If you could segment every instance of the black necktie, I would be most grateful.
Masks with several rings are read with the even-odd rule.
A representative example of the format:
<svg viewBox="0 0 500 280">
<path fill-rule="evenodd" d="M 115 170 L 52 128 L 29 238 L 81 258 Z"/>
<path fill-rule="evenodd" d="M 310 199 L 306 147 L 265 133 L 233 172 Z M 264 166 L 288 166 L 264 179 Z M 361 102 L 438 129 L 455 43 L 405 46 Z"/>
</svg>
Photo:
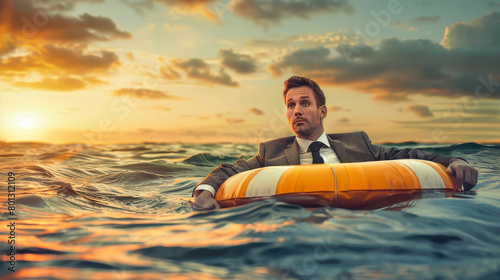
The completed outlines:
<svg viewBox="0 0 500 280">
<path fill-rule="evenodd" d="M 312 153 L 313 160 L 313 164 L 322 163 L 324 163 L 324 161 L 319 152 L 321 148 L 324 144 L 321 142 L 315 141 L 317 142 L 312 142 L 309 147 L 309 149 Z"/>
</svg>

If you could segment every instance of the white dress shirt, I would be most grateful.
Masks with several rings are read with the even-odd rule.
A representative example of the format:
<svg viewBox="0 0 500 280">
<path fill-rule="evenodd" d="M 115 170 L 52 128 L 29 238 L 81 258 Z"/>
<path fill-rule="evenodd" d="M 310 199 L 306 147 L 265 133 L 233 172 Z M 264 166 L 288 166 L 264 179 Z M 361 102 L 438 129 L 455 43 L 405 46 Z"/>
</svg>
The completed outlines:
<svg viewBox="0 0 500 280">
<path fill-rule="evenodd" d="M 333 149 L 332 149 L 325 132 L 322 133 L 318 139 L 314 141 L 310 140 L 303 139 L 298 137 L 296 139 L 299 146 L 299 156 L 300 164 L 312 164 L 313 160 L 312 153 L 308 149 L 310 144 L 315 141 L 322 142 L 326 146 L 322 146 L 320 150 L 320 155 L 323 159 L 325 163 L 339 163 L 340 161 L 337 156 Z"/>
<path fill-rule="evenodd" d="M 326 146 L 321 147 L 320 151 L 320 155 L 323 159 L 325 163 L 339 163 L 340 161 L 337 156 L 333 149 L 332 149 L 325 132 L 324 131 L 316 141 L 322 142 Z M 300 164 L 312 164 L 313 162 L 312 153 L 308 150 L 309 146 L 313 141 L 300 138 L 296 137 L 297 142 L 299 147 L 299 158 Z M 205 184 L 201 184 L 196 188 L 195 192 L 195 196 L 202 190 L 206 190 L 210 192 L 214 198 L 215 196 L 215 189 L 211 185 Z"/>
</svg>

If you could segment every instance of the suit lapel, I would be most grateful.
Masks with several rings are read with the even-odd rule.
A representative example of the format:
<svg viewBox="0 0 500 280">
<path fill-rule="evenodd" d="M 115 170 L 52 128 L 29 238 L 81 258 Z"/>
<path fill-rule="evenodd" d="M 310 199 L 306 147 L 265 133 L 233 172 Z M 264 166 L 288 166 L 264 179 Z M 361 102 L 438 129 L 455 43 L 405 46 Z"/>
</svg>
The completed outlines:
<svg viewBox="0 0 500 280">
<path fill-rule="evenodd" d="M 337 156 L 342 163 L 346 162 L 350 162 L 349 161 L 344 145 L 338 140 L 334 140 L 327 136 L 331 146 L 337 155 Z"/>
<path fill-rule="evenodd" d="M 285 149 L 284 152 L 289 165 L 298 165 L 300 164 L 299 155 L 299 147 L 296 139 L 294 139 L 294 142 L 289 144 Z"/>
</svg>

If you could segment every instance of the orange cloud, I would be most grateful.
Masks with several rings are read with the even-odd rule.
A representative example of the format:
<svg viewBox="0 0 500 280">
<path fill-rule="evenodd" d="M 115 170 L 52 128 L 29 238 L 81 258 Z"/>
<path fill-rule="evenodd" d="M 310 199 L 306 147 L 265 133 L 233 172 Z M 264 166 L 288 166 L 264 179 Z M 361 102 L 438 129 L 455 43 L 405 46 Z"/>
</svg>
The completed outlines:
<svg viewBox="0 0 500 280">
<path fill-rule="evenodd" d="M 246 122 L 244 121 L 246 120 L 242 119 L 226 118 L 225 121 L 230 124 L 236 124 Z"/>
<path fill-rule="evenodd" d="M 161 76 L 165 79 L 169 80 L 173 80 L 180 79 L 181 77 L 181 75 L 176 71 L 175 71 L 173 67 L 169 65 L 165 65 L 160 68 L 160 70 Z"/>
<path fill-rule="evenodd" d="M 11 1 L 7 0 L 0 7 L 0 15 L 10 14 L 10 21 L 2 22 L 4 31 L 7 31 L 11 36 L 13 41 L 22 44 L 26 43 L 31 44 L 35 42 L 40 42 L 44 43 L 48 41 L 52 43 L 59 44 L 89 43 L 95 41 L 107 41 L 120 38 L 125 39 L 133 37 L 129 32 L 119 30 L 112 19 L 100 16 L 95 16 L 85 13 L 77 17 L 64 16 L 64 12 L 72 9 L 75 3 L 67 3 L 68 5 L 60 5 L 47 7 L 45 1 L 12 1 L 14 4 L 9 4 Z"/>
<path fill-rule="evenodd" d="M 152 106 L 148 107 L 148 108 L 156 110 L 167 111 L 171 111 L 171 108 L 167 107 L 163 105 L 155 105 L 157 106 Z"/>
<path fill-rule="evenodd" d="M 111 70 L 116 68 L 121 64 L 116 54 L 112 52 L 104 51 L 95 54 L 85 53 L 83 49 L 71 49 L 47 45 L 42 47 L 36 52 L 21 56 L 0 58 L 0 78 L 25 77 L 34 73 L 37 73 L 44 77 L 43 81 L 34 83 L 24 82 L 18 82 L 14 85 L 26 87 L 34 87 L 44 89 L 52 89 L 60 90 L 67 89 L 71 91 L 84 88 L 88 85 L 103 84 L 102 80 L 95 78 L 95 74 L 100 74 L 107 73 Z M 47 83 L 46 87 L 39 83 Z M 68 74 L 75 77 L 68 78 Z"/>
<path fill-rule="evenodd" d="M 113 94 L 115 96 L 129 96 L 140 99 L 182 99 L 182 98 L 174 96 L 169 95 L 159 90 L 143 89 L 139 89 L 123 88 L 121 89 L 115 90 Z"/>
<path fill-rule="evenodd" d="M 161 3 L 168 7 L 170 12 L 177 12 L 183 14 L 202 14 L 205 18 L 219 23 L 219 19 L 216 13 L 216 9 L 212 9 L 211 5 L 217 5 L 218 0 L 151 0 L 133 1 L 125 0 L 125 3 L 133 9 L 139 14 L 144 14 L 146 10 L 152 11 L 154 7 L 154 3 Z"/>
<path fill-rule="evenodd" d="M 2 35 L 0 39 L 0 79 L 17 86 L 48 90 L 67 91 L 72 91 L 85 88 L 91 85 L 104 83 L 100 78 L 105 74 L 110 74 L 121 64 L 116 53 L 105 50 L 88 52 L 88 44 L 98 41 L 107 41 L 117 39 L 129 39 L 132 35 L 128 32 L 120 30 L 111 18 L 96 16 L 85 13 L 76 17 L 67 15 L 66 12 L 72 10 L 77 2 L 103 2 L 99 0 L 66 1 L 62 4 L 58 1 L 19 1 L 5 0 L 0 3 L 0 30 Z M 34 74 L 41 76 L 41 80 L 34 82 L 21 80 Z M 18 78 L 13 82 L 12 77 Z M 14 50 L 21 50 L 17 54 Z M 96 74 L 100 75 L 98 80 Z"/>
<path fill-rule="evenodd" d="M 67 77 L 66 78 L 46 78 L 40 81 L 36 82 L 17 82 L 14 84 L 15 86 L 31 88 L 36 89 L 56 91 L 73 91 L 83 89 L 87 87 L 87 82 L 79 79 Z"/>
<path fill-rule="evenodd" d="M 248 113 L 252 113 L 259 116 L 263 115 L 264 113 L 263 111 L 257 108 L 251 107 L 253 108 L 248 109 L 247 113 L 248 111 Z"/>
<path fill-rule="evenodd" d="M 329 106 L 328 111 L 330 111 L 334 112 L 339 111 L 344 111 L 348 112 L 351 110 L 346 108 L 345 108 L 335 105 L 330 107 Z"/>
</svg>

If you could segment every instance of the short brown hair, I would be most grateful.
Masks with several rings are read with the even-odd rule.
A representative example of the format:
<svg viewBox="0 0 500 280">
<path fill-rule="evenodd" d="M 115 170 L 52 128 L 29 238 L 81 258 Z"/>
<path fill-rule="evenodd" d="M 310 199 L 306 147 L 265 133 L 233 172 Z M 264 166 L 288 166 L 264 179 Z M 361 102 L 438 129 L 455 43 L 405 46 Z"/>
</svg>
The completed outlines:
<svg viewBox="0 0 500 280">
<path fill-rule="evenodd" d="M 317 107 L 324 105 L 325 105 L 326 101 L 326 98 L 323 92 L 317 83 L 310 79 L 305 77 L 295 76 L 293 76 L 284 81 L 284 89 L 283 93 L 285 104 L 286 102 L 286 95 L 288 91 L 292 88 L 306 86 L 310 87 L 313 91 L 317 102 Z"/>
</svg>

